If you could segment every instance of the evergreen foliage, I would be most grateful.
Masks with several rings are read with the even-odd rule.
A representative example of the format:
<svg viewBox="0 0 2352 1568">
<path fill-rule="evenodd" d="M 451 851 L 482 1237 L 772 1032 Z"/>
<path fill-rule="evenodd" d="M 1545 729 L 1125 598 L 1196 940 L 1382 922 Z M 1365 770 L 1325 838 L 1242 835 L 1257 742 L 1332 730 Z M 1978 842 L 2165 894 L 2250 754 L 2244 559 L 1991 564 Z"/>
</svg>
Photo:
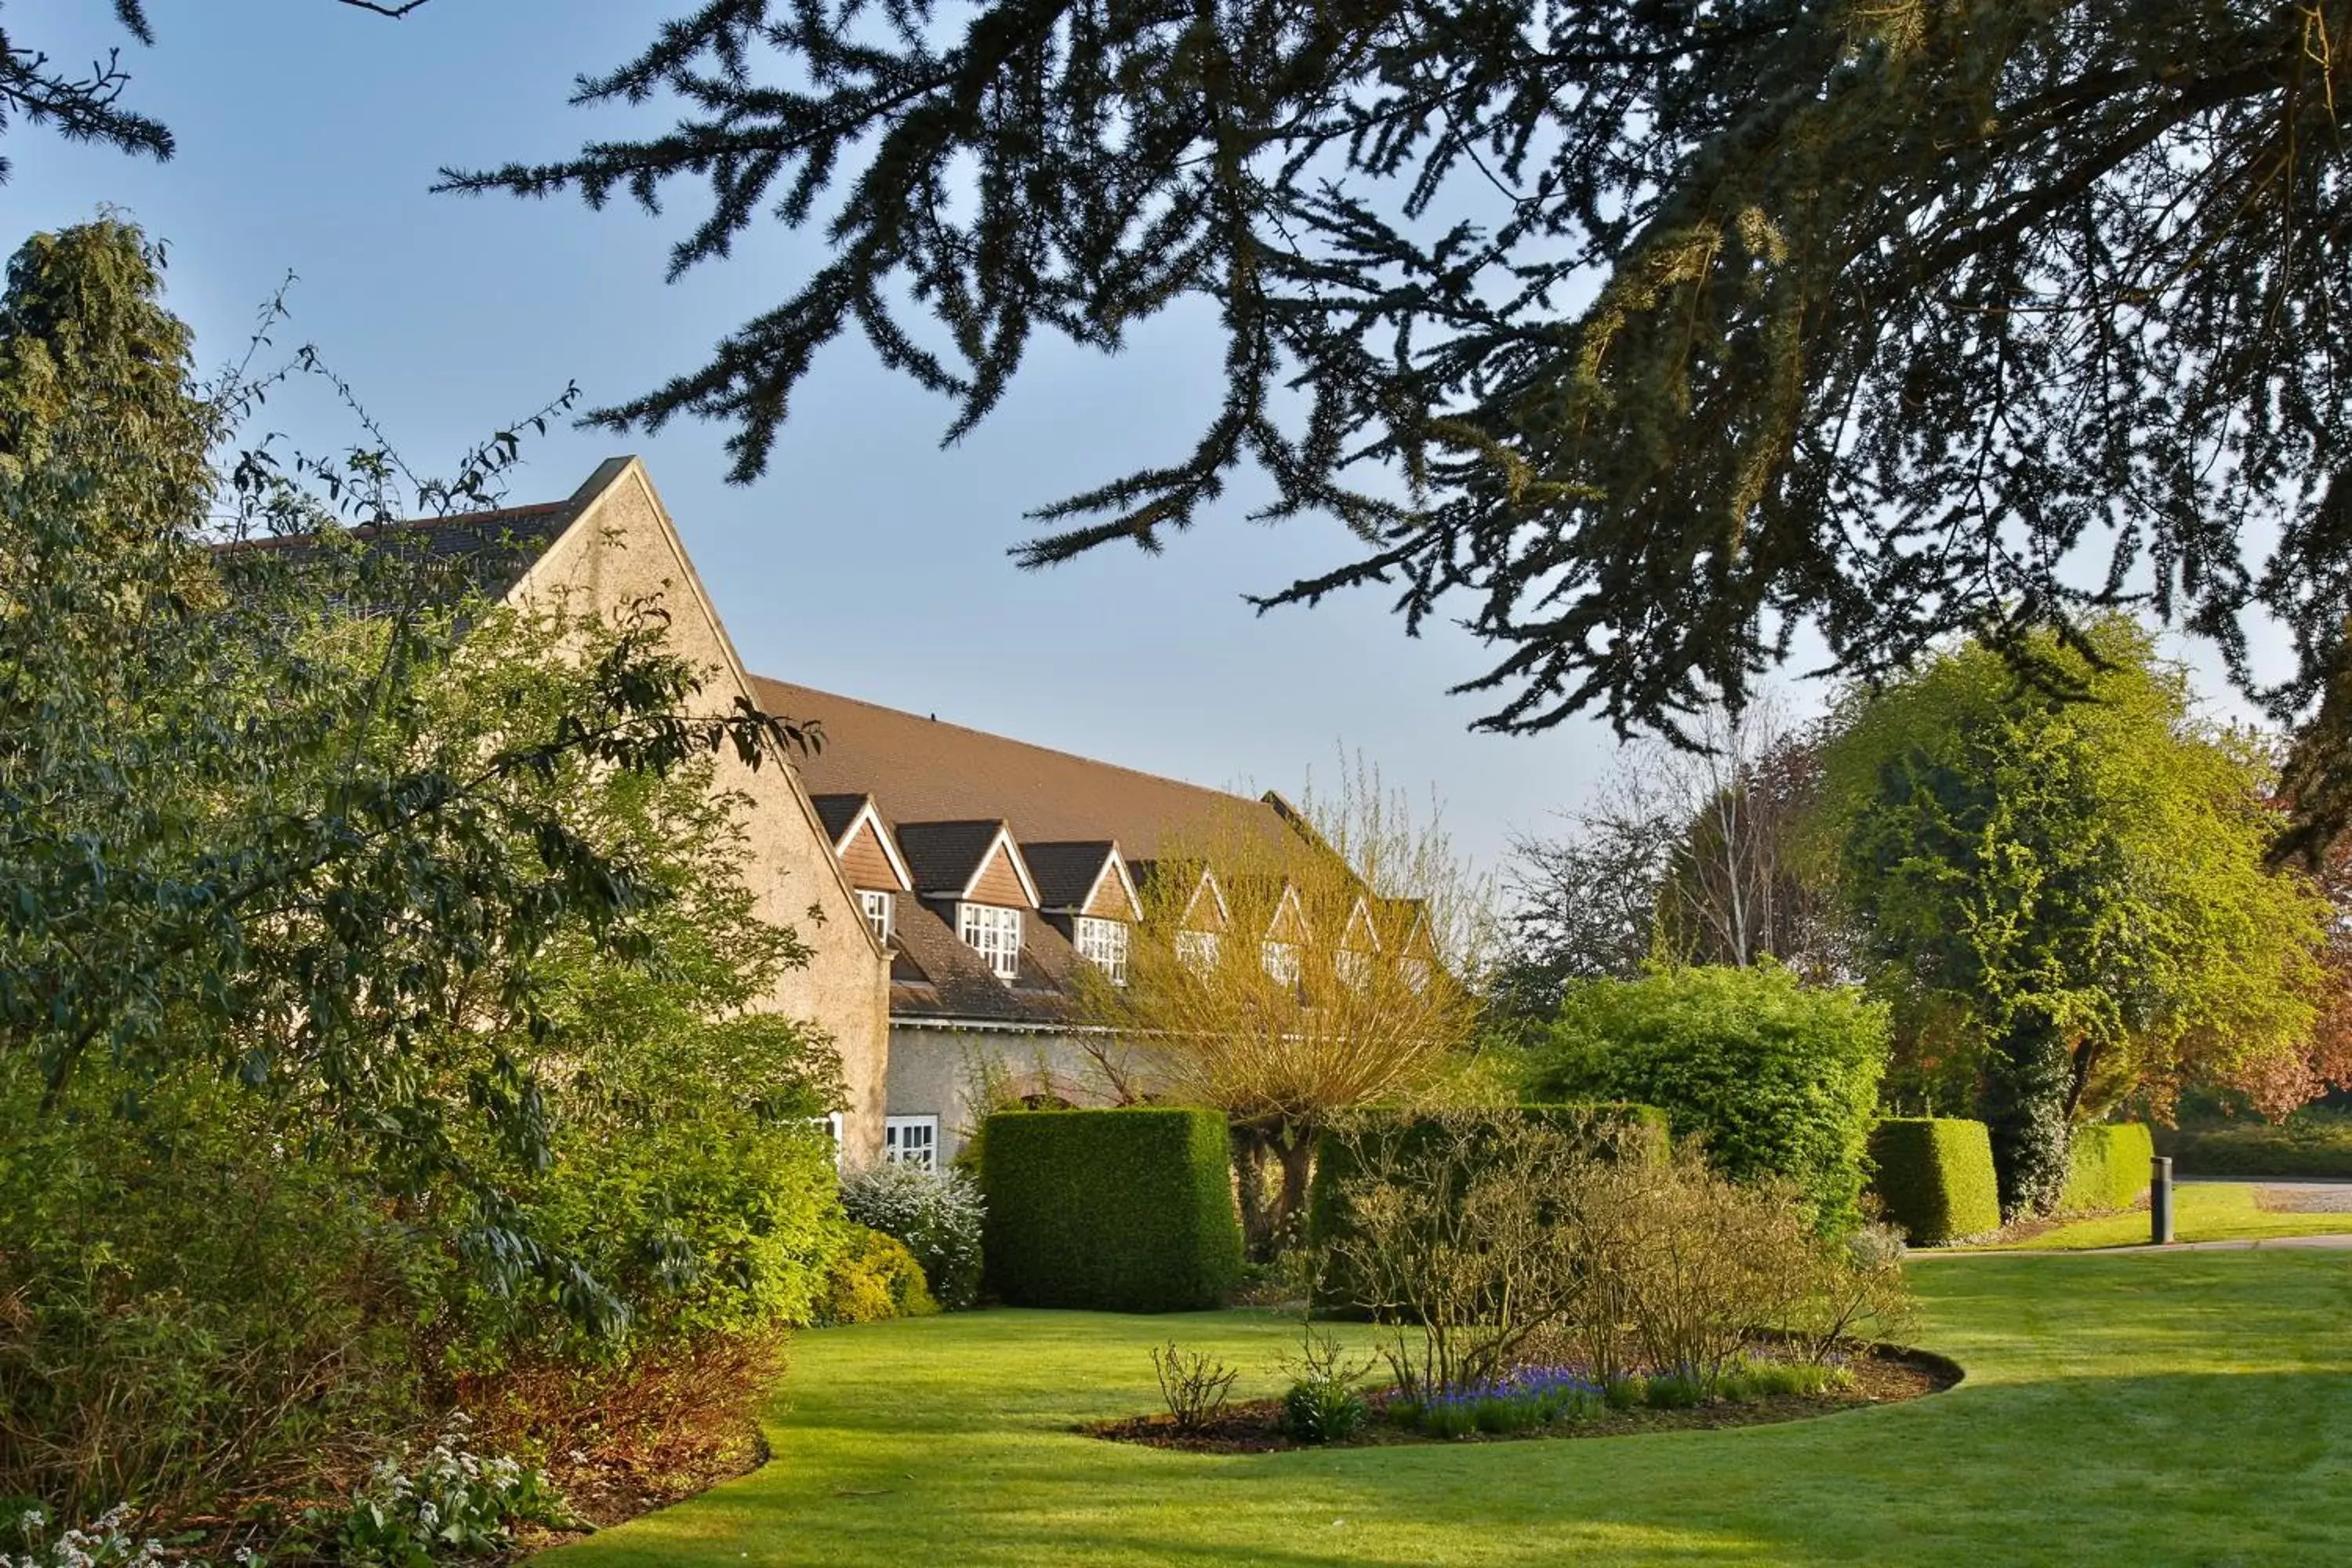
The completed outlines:
<svg viewBox="0 0 2352 1568">
<path fill-rule="evenodd" d="M 1220 1304 L 1239 1281 L 1242 1250 L 1225 1118 L 1220 1111 L 1123 1107 L 1103 1110 L 999 1112 L 988 1118 L 981 1182 L 988 1204 L 983 1250 L 990 1286 L 1007 1304 L 1150 1312 L 1201 1310 Z"/>
<path fill-rule="evenodd" d="M 2145 602 L 2218 645 L 2239 681 L 2283 719 L 2309 717 L 2343 659 L 2352 587 L 2345 313 L 2352 283 L 2336 117 L 2352 79 L 2352 6 L 2134 0 L 2059 5 L 1535 3 L 1495 0 L 1372 6 L 1247 0 L 1214 6 L 994 0 L 953 14 L 922 1 L 824 7 L 765 0 L 709 0 L 668 19 L 641 54 L 581 83 L 583 105 L 677 104 L 673 130 L 588 143 L 575 157 L 444 175 L 446 188 L 657 204 L 698 183 L 709 202 L 671 253 L 672 277 L 726 257 L 766 222 L 822 229 L 830 253 L 694 370 L 597 416 L 616 428 L 697 414 L 728 423 L 736 479 L 758 475 L 819 349 L 848 334 L 957 405 L 950 440 L 994 409 L 1041 334 L 1115 353 L 1152 316 L 1216 320 L 1227 391 L 1189 447 L 1046 508 L 1031 564 L 1125 539 L 1156 551 L 1255 466 L 1274 487 L 1261 516 L 1331 513 L 1360 542 L 1358 554 L 1270 595 L 1278 604 L 1374 584 L 1415 624 L 1463 595 L 1473 629 L 1502 645 L 1492 726 L 1538 729 L 1580 710 L 1670 731 L 1710 697 L 1738 703 L 1806 617 L 1849 670 L 1886 672 L 1962 628 L 2011 648 L 2088 606 Z M 2301 798 L 2326 818 L 2352 808 L 2336 703 Z M 2260 609 L 2294 628 L 2297 667 L 2273 687 L 2247 666 L 2242 624 Z"/>
<path fill-rule="evenodd" d="M 1868 1150 L 1872 1169 L 1870 1190 L 1882 1202 L 1887 1222 L 1901 1227 L 1911 1245 L 1933 1246 L 1996 1230 L 2001 1225 L 1998 1189 L 1989 1134 L 1983 1122 L 1956 1119 L 1892 1118 L 1880 1121 L 1873 1130 Z"/>
<path fill-rule="evenodd" d="M 1864 1155 L 1888 1051 L 1887 1011 L 1848 988 L 1804 987 L 1793 973 L 1769 960 L 1749 969 L 1696 967 L 1658 970 L 1634 982 L 1592 981 L 1570 988 L 1549 1041 L 1529 1060 L 1528 1090 L 1544 1100 L 1591 1098 L 1635 1101 L 1663 1110 L 1676 1138 L 1701 1138 L 1710 1162 L 1735 1180 L 1782 1177 L 1805 1194 L 1825 1228 L 1844 1228 L 1858 1223 Z"/>
<path fill-rule="evenodd" d="M 2090 656 L 2043 640 L 2038 652 L 2097 700 L 2079 702 L 2020 682 L 2005 659 L 1979 643 L 1938 655 L 1906 681 L 1849 700 L 1827 754 L 1826 817 L 1846 896 L 1911 1041 L 1927 1038 L 1946 1056 L 1941 1078 L 1976 1094 L 1991 1133 L 2006 1214 L 2048 1212 L 2067 1179 L 2067 1127 L 2144 1086 L 2165 1097 L 2184 1079 L 2223 1079 L 2249 1061 L 2296 1050 L 2312 1026 L 2324 904 L 2300 876 L 2266 870 L 2263 855 L 2279 817 L 2267 800 L 2268 768 L 2246 739 L 2200 721 L 2180 670 L 2159 661 L 2145 630 L 2120 617 L 2090 627 Z"/>
</svg>

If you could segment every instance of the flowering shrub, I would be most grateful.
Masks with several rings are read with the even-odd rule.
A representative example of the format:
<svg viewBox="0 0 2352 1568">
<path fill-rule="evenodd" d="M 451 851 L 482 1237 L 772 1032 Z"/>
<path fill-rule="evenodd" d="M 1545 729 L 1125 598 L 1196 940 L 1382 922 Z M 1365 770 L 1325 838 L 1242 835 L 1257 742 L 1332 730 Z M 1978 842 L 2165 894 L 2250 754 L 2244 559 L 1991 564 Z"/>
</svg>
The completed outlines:
<svg viewBox="0 0 2352 1568">
<path fill-rule="evenodd" d="M 162 1568 L 171 1561 L 157 1540 L 133 1537 L 128 1531 L 132 1512 L 127 1505 L 116 1507 L 85 1527 L 65 1527 L 52 1538 L 48 1533 L 52 1521 L 47 1510 L 37 1506 L 23 1510 L 10 1523 L 15 1552 L 0 1552 L 0 1568 Z"/>
<path fill-rule="evenodd" d="M 540 1472 L 505 1456 L 485 1458 L 464 1447 L 465 1429 L 461 1422 L 413 1465 L 394 1458 L 380 1461 L 338 1517 L 312 1519 L 332 1530 L 335 1560 L 360 1568 L 423 1568 L 449 1559 L 493 1556 L 513 1549 L 516 1527 L 526 1523 L 562 1529 L 577 1523 Z"/>
<path fill-rule="evenodd" d="M 976 1184 L 961 1171 L 937 1173 L 906 1163 L 883 1163 L 847 1173 L 840 1181 L 843 1209 L 850 1219 L 901 1241 L 919 1262 L 933 1296 L 943 1309 L 954 1310 L 971 1306 L 978 1299 L 982 1278 L 982 1235 L 986 1204 Z"/>
</svg>

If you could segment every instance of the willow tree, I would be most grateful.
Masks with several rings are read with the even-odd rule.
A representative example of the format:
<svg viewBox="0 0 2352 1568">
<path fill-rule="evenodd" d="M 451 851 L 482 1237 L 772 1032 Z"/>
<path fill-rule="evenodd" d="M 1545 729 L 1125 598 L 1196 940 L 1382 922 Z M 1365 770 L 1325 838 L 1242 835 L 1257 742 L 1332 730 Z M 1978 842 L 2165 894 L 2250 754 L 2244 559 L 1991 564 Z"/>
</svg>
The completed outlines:
<svg viewBox="0 0 2352 1568">
<path fill-rule="evenodd" d="M 1057 563 L 1115 540 L 1158 550 L 1253 466 L 1272 487 L 1263 516 L 1333 515 L 1358 548 L 1262 601 L 1310 603 L 1350 584 L 1378 585 L 1412 624 L 1454 604 L 1498 647 L 1487 726 L 1538 730 L 1581 710 L 1671 731 L 1713 699 L 1737 706 L 1809 622 L 1848 672 L 1889 672 L 1958 629 L 2018 654 L 2104 605 L 2143 604 L 2219 644 L 2237 679 L 2284 721 L 2308 721 L 2344 657 L 2352 595 L 2352 205 L 2338 116 L 2352 89 L 2352 4 L 2345 0 L 1413 0 L 1372 5 L 1317 0 L 982 0 L 971 6 L 709 0 L 667 22 L 640 55 L 579 85 L 583 105 L 674 105 L 674 128 L 591 142 L 571 157 L 445 175 L 446 188 L 658 204 L 699 182 L 709 202 L 672 251 L 672 276 L 728 256 L 762 224 L 815 226 L 830 247 L 698 367 L 599 416 L 618 428 L 696 414 L 729 424 L 736 479 L 759 475 L 819 349 L 847 334 L 956 404 L 950 439 L 992 411 L 1041 334 L 1114 353 L 1157 314 L 1218 325 L 1225 394 L 1160 462 L 1045 505 L 1024 563 Z M 2352 812 L 2352 748 L 2306 745 L 2328 786 L 2303 790 L 2307 848 Z M 2293 627 L 2294 667 L 2273 682 L 2251 668 L 2242 626 L 2265 611 Z"/>
<path fill-rule="evenodd" d="M 2036 655 L 2067 670 L 2096 700 L 2074 702 L 2020 682 L 2003 659 L 1979 644 L 1939 654 L 1906 680 L 1848 701 L 1826 751 L 1825 819 L 1840 879 L 1879 980 L 1913 1020 L 1940 1025 L 1991 1129 L 2005 1213 L 2045 1212 L 2066 1177 L 2070 1124 L 2142 1089 L 2163 1100 L 2183 1081 L 2256 1080 L 2305 1059 L 2326 982 L 2319 966 L 2327 905 L 2302 872 L 2268 869 L 2263 853 L 2274 827 L 2269 762 L 2249 737 L 2202 721 L 2181 671 L 2159 660 L 2145 631 L 2119 617 L 2089 627 L 2089 655 L 2044 645 Z"/>
<path fill-rule="evenodd" d="M 1478 1016 L 1474 986 L 1486 958 L 1490 925 L 1485 886 L 1465 870 L 1433 816 L 1419 819 L 1369 771 L 1358 769 L 1333 795 L 1309 798 L 1281 829 L 1255 811 L 1199 821 L 1168 836 L 1140 886 L 1143 907 L 1122 983 L 1089 972 L 1078 993 L 1097 1059 L 1130 1098 L 1146 1094 L 1223 1109 L 1232 1124 L 1248 1237 L 1260 1255 L 1284 1245 L 1302 1212 L 1317 1136 L 1335 1112 L 1361 1105 L 1414 1103 L 1443 1092 L 1466 1065 Z"/>
</svg>

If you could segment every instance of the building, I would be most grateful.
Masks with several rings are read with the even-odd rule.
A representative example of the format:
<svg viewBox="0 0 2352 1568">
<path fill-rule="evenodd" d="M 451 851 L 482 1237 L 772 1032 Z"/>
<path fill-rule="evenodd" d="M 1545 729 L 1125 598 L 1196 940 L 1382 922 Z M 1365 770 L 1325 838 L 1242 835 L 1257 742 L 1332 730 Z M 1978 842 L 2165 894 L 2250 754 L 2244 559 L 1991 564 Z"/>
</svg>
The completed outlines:
<svg viewBox="0 0 2352 1568">
<path fill-rule="evenodd" d="M 478 589 L 494 600 L 518 606 L 564 602 L 572 610 L 613 614 L 649 601 L 668 613 L 670 647 L 704 673 L 701 700 L 722 711 L 753 687 L 641 462 L 619 457 L 604 463 L 569 500 L 403 525 L 397 545 L 418 554 L 428 570 L 446 564 L 452 586 Z M 746 879 L 761 918 L 794 928 L 814 952 L 808 965 L 785 973 L 762 1005 L 824 1030 L 840 1052 L 846 1092 L 840 1130 L 845 1161 L 867 1161 L 881 1155 L 888 1055 L 889 952 L 862 917 L 859 899 L 834 849 L 834 839 L 794 766 L 768 764 L 753 770 L 727 748 L 719 754 L 717 785 L 748 797 Z"/>
<path fill-rule="evenodd" d="M 1160 874 L 1189 877 L 1181 942 L 1206 958 L 1223 941 L 1257 941 L 1270 966 L 1293 961 L 1305 934 L 1279 922 L 1262 931 L 1230 931 L 1229 904 L 1213 867 L 1163 859 L 1212 836 L 1254 835 L 1276 850 L 1301 843 L 1299 818 L 1279 796 L 1243 797 L 778 679 L 755 679 L 754 696 L 765 711 L 820 724 L 825 743 L 800 767 L 871 930 L 892 949 L 886 1147 L 891 1157 L 934 1164 L 952 1158 L 977 1118 L 976 1098 L 989 1079 L 1032 1104 L 1098 1102 L 1108 1088 L 1088 1030 L 1074 1018 L 1074 980 L 1083 963 L 1121 977 L 1133 928 L 1144 914 L 1140 890 Z"/>
</svg>

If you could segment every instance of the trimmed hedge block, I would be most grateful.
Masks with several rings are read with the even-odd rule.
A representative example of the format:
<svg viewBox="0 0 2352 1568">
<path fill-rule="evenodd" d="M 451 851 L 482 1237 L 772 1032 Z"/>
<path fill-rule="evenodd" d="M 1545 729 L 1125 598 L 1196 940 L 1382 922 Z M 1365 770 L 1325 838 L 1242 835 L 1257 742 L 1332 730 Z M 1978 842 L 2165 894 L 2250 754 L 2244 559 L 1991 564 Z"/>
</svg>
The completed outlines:
<svg viewBox="0 0 2352 1568">
<path fill-rule="evenodd" d="M 987 1205 L 982 1251 L 988 1283 L 1000 1299 L 1013 1305 L 1153 1312 L 1206 1309 L 1223 1304 L 1240 1279 L 1243 1243 L 1232 1187 L 1229 1131 L 1223 1113 L 1198 1109 L 1125 1108 L 1106 1110 L 999 1112 L 985 1121 L 981 1181 Z"/>
<path fill-rule="evenodd" d="M 1912 1245 L 1932 1246 L 1999 1229 L 2000 1223 L 1997 1184 L 1988 1129 L 1982 1121 L 1955 1119 L 1898 1118 L 1879 1120 L 1870 1138 L 1869 1152 L 1875 1173 L 1871 1186 L 1885 1206 L 1887 1219 L 1903 1229 Z"/>
<path fill-rule="evenodd" d="M 2150 1130 L 2142 1124 L 2098 1124 L 2074 1127 L 2072 1135 L 2069 1174 L 2058 1205 L 2062 1211 L 2092 1212 L 2125 1209 L 2134 1205 L 2149 1186 L 2153 1141 Z"/>
</svg>

